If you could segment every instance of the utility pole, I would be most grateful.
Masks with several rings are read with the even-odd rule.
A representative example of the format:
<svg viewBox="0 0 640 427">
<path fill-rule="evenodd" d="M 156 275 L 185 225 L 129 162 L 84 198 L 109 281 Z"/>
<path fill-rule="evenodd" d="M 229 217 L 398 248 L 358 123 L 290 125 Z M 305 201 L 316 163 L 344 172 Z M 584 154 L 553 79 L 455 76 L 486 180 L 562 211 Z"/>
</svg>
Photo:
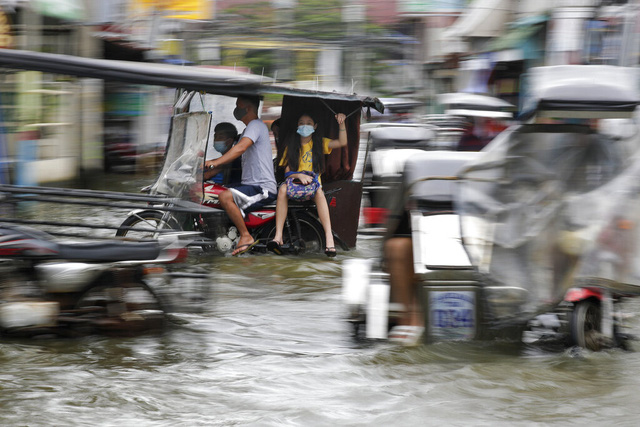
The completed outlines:
<svg viewBox="0 0 640 427">
<path fill-rule="evenodd" d="M 345 83 L 347 91 L 362 92 L 368 90 L 368 76 L 365 75 L 364 68 L 365 53 L 361 43 L 364 37 L 364 33 L 363 24 L 365 20 L 365 8 L 361 0 L 348 0 L 343 7 L 342 14 L 342 19 L 347 25 L 347 42 L 345 60 Z"/>
<path fill-rule="evenodd" d="M 296 0 L 272 0 L 272 5 L 275 10 L 277 26 L 281 31 L 289 25 L 293 23 L 293 13 L 294 9 L 297 4 Z M 294 78 L 292 70 L 292 51 L 288 49 L 282 48 L 277 50 L 277 79 L 285 81 L 291 80 Z"/>
</svg>

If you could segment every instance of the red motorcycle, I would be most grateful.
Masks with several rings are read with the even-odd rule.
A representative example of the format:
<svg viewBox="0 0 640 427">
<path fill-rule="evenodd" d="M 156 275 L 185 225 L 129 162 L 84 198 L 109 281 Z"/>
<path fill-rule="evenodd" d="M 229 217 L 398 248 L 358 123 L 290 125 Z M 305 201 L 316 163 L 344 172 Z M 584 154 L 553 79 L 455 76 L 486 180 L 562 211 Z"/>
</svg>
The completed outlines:
<svg viewBox="0 0 640 427">
<path fill-rule="evenodd" d="M 571 344 L 595 351 L 601 350 L 602 348 L 619 347 L 625 348 L 629 336 L 620 330 L 623 316 L 620 305 L 626 298 L 632 296 L 611 291 L 607 289 L 595 286 L 569 288 L 560 307 L 569 307 L 568 315 L 569 339 Z"/>
</svg>

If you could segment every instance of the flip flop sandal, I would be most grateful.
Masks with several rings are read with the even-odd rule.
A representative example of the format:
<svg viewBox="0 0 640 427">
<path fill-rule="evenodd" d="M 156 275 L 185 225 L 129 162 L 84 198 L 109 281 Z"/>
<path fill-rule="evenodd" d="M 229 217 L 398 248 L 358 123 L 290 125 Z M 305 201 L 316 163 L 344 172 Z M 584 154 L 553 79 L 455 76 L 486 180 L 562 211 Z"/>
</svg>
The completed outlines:
<svg viewBox="0 0 640 427">
<path fill-rule="evenodd" d="M 239 245 L 241 246 L 236 247 L 236 250 L 241 249 L 241 250 L 232 254 L 234 256 L 236 256 L 244 254 L 250 251 L 258 242 L 256 239 L 253 243 L 249 244 Z"/>
<path fill-rule="evenodd" d="M 329 257 L 335 257 L 337 254 L 335 247 L 326 247 L 324 253 Z"/>
<path fill-rule="evenodd" d="M 272 240 L 267 243 L 267 249 L 272 252 L 273 252 L 278 255 L 283 255 L 283 251 L 281 245 L 281 244 L 274 240 Z"/>
</svg>

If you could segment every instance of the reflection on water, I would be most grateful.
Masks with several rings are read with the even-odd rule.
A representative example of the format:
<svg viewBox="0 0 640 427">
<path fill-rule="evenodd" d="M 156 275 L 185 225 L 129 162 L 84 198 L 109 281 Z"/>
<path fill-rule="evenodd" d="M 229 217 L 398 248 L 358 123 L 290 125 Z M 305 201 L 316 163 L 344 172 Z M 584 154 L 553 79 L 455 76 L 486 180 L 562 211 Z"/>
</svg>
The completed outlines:
<svg viewBox="0 0 640 427">
<path fill-rule="evenodd" d="M 356 250 L 331 259 L 322 256 L 300 259 L 269 254 L 236 258 L 202 256 L 192 261 L 212 272 L 214 292 L 202 313 L 179 315 L 170 329 L 163 334 L 131 338 L 88 337 L 76 340 L 7 341 L 0 344 L 2 425 L 169 425 L 460 425 L 565 424 L 632 425 L 640 414 L 636 394 L 640 386 L 640 351 L 613 350 L 597 353 L 522 347 L 504 343 L 444 343 L 406 350 L 382 343 L 357 344 L 350 337 L 340 300 L 340 262 L 348 257 L 375 257 L 380 243 L 375 239 L 360 239 Z M 628 321 L 637 327 L 638 315 Z"/>
</svg>

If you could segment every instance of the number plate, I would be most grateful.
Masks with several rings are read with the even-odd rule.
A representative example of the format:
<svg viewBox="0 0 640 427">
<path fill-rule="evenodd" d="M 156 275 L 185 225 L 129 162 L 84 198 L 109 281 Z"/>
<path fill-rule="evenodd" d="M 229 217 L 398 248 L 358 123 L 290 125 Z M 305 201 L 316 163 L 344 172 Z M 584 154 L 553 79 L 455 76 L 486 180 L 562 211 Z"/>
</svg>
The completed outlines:
<svg viewBox="0 0 640 427">
<path fill-rule="evenodd" d="M 467 291 L 449 290 L 429 290 L 429 334 L 431 339 L 436 340 L 468 340 L 475 339 L 477 318 L 476 313 L 476 293 L 471 290 Z"/>
</svg>

